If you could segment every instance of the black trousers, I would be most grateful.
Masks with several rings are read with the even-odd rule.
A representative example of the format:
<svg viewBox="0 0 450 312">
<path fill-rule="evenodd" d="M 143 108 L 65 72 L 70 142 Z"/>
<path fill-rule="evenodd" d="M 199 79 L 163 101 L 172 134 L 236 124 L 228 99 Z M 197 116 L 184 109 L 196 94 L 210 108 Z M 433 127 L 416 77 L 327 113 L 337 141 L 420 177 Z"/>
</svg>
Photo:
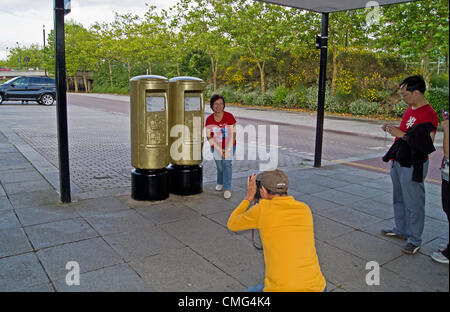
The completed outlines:
<svg viewBox="0 0 450 312">
<path fill-rule="evenodd" d="M 449 182 L 443 179 L 442 180 L 441 192 L 442 200 L 442 205 L 443 209 L 447 216 L 447 218 L 450 224 L 449 213 Z M 449 258 L 449 243 L 448 243 L 447 247 L 442 253 L 445 257 Z"/>
</svg>

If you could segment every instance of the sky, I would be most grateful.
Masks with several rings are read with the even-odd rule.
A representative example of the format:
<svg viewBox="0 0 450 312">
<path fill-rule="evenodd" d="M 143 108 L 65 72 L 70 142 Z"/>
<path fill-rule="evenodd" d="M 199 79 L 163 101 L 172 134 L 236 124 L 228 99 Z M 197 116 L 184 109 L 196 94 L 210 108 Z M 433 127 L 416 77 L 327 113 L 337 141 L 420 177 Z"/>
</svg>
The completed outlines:
<svg viewBox="0 0 450 312">
<path fill-rule="evenodd" d="M 17 47 L 17 41 L 20 47 L 29 47 L 33 42 L 43 46 L 43 25 L 45 25 L 46 43 L 48 39 L 48 33 L 54 28 L 53 5 L 54 0 L 0 0 L 0 27 L 2 35 L 0 37 L 0 60 L 5 60 L 9 49 Z M 79 23 L 88 28 L 96 22 L 111 22 L 114 17 L 114 11 L 120 14 L 131 13 L 136 14 L 142 17 L 147 10 L 145 3 L 156 6 L 159 9 L 167 9 L 177 3 L 177 0 L 71 0 L 71 12 L 65 18 L 66 20 L 71 19 Z"/>
</svg>

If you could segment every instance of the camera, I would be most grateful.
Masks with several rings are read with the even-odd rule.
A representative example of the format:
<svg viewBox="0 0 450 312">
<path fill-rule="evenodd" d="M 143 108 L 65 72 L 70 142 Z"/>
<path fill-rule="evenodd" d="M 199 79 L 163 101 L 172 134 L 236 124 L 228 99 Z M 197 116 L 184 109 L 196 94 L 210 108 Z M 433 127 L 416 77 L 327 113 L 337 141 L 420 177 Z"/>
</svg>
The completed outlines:
<svg viewBox="0 0 450 312">
<path fill-rule="evenodd" d="M 256 178 L 256 191 L 254 197 L 254 199 L 257 203 L 261 197 L 260 191 L 261 187 L 261 181 Z M 249 178 L 250 180 L 252 176 L 249 176 Z"/>
</svg>

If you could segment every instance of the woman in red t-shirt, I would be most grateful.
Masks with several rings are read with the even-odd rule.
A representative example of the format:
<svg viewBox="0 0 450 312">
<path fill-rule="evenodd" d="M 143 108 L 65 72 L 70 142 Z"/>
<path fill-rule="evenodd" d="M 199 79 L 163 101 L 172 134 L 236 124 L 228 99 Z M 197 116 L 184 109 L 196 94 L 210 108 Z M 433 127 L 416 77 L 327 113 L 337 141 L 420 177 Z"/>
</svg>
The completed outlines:
<svg viewBox="0 0 450 312">
<path fill-rule="evenodd" d="M 236 120 L 232 114 L 224 111 L 225 103 L 223 96 L 215 93 L 210 100 L 210 106 L 214 113 L 207 117 L 205 124 L 208 141 L 211 147 L 211 151 L 214 155 L 217 171 L 217 180 L 216 191 L 220 191 L 224 190 L 224 198 L 228 200 L 231 196 L 232 166 L 232 160 L 236 147 Z"/>
</svg>

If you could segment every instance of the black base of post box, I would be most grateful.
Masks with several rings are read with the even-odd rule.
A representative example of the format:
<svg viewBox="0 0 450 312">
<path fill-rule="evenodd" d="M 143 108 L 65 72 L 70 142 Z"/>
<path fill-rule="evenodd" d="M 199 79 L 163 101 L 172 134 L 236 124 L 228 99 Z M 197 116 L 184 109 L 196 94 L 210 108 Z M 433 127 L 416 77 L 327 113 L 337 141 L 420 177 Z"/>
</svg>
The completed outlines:
<svg viewBox="0 0 450 312">
<path fill-rule="evenodd" d="M 135 200 L 150 201 L 163 200 L 169 198 L 169 175 L 168 171 L 165 167 L 164 169 L 154 170 L 150 170 L 136 169 L 132 170 L 131 175 L 131 182 L 132 188 L 131 197 Z"/>
<path fill-rule="evenodd" d="M 198 194 L 203 192 L 203 169 L 201 165 L 185 166 L 172 165 L 167 168 L 169 170 L 170 182 L 170 193 L 178 195 L 191 195 Z"/>
</svg>

